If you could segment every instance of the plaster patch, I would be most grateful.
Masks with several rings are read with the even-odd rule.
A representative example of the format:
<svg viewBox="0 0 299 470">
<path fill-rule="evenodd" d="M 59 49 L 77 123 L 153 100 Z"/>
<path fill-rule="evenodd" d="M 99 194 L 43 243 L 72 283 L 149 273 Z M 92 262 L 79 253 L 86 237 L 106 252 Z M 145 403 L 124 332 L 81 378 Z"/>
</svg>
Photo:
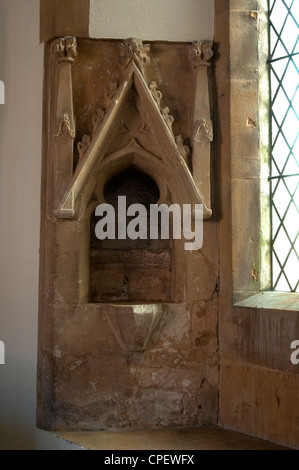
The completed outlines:
<svg viewBox="0 0 299 470">
<path fill-rule="evenodd" d="M 146 0 L 118 0 L 90 0 L 89 34 L 90 38 L 111 38 L 116 39 L 130 37 L 139 37 L 143 39 L 150 40 L 180 41 L 185 42 L 193 41 L 199 39 L 213 39 L 214 33 L 214 3 L 210 0 L 188 0 L 187 5 L 185 0 L 153 0 L 149 2 Z"/>
</svg>

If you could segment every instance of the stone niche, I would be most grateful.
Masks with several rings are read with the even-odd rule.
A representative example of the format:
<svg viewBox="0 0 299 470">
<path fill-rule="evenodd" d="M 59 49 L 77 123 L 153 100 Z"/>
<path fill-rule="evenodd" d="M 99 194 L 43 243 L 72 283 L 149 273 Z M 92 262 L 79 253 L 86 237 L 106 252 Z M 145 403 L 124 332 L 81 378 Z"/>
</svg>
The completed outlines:
<svg viewBox="0 0 299 470">
<path fill-rule="evenodd" d="M 218 408 L 218 280 L 217 225 L 211 216 L 211 144 L 213 136 L 210 96 L 212 45 L 208 40 L 189 43 L 143 43 L 139 38 L 120 41 L 79 39 L 64 36 L 45 45 L 44 128 L 42 195 L 37 425 L 47 430 L 82 430 L 190 426 L 217 422 Z M 204 239 L 202 249 L 195 251 L 184 250 L 185 239 L 167 238 L 129 240 L 121 238 L 99 240 L 94 233 L 99 218 L 94 214 L 98 205 L 110 203 L 118 217 L 118 199 L 126 195 L 127 206 L 138 202 L 147 208 L 152 204 L 203 205 Z"/>
<path fill-rule="evenodd" d="M 118 196 L 126 196 L 126 204 L 129 206 L 136 203 L 142 204 L 147 210 L 147 239 L 132 240 L 128 238 L 111 240 L 98 240 L 95 233 L 96 224 L 99 218 L 95 214 L 91 217 L 90 234 L 90 257 L 89 261 L 90 279 L 89 301 L 94 302 L 166 302 L 170 302 L 174 299 L 172 260 L 172 238 L 164 239 L 150 240 L 150 205 L 159 202 L 159 190 L 153 179 L 132 166 L 111 178 L 104 189 L 104 200 L 115 208 L 116 221 L 118 218 Z M 133 218 L 127 217 L 127 226 Z"/>
</svg>

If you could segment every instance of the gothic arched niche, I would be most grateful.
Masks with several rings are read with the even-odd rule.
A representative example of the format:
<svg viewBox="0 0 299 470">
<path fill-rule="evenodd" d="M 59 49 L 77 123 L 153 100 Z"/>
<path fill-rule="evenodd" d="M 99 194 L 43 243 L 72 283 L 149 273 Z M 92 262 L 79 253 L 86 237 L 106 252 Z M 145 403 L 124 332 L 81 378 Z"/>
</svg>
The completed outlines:
<svg viewBox="0 0 299 470">
<path fill-rule="evenodd" d="M 198 425 L 214 410 L 218 392 L 214 381 L 203 377 L 208 370 L 213 380 L 217 366 L 217 291 L 218 260 L 215 239 L 218 231 L 212 221 L 208 223 L 206 245 L 191 252 L 184 248 L 184 238 L 99 240 L 95 237 L 96 207 L 109 202 L 115 209 L 117 198 L 126 196 L 128 208 L 132 203 L 148 206 L 155 203 L 176 206 L 202 204 L 204 220 L 211 216 L 210 185 L 210 144 L 213 137 L 209 104 L 208 73 L 212 47 L 209 41 L 186 44 L 143 44 L 141 40 L 109 41 L 78 40 L 72 37 L 53 40 L 47 47 L 45 90 L 45 125 L 46 133 L 44 149 L 40 284 L 38 411 L 38 425 L 44 429 L 90 429 Z"/>
</svg>

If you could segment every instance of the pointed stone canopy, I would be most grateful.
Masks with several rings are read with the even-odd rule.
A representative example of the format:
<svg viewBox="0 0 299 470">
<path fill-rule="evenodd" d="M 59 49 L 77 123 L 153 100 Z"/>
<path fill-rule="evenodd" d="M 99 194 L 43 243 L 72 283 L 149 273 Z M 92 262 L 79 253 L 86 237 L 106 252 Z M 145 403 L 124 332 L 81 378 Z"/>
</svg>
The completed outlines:
<svg viewBox="0 0 299 470">
<path fill-rule="evenodd" d="M 195 204 L 203 204 L 203 213 L 204 219 L 208 219 L 212 213 L 195 183 L 186 161 L 186 156 L 188 147 L 183 145 L 181 136 L 175 137 L 172 130 L 173 117 L 169 114 L 168 107 L 161 108 L 160 103 L 162 95 L 158 90 L 155 82 L 148 83 L 144 71 L 144 67 L 140 67 L 140 61 L 136 60 L 136 55 L 134 53 L 126 66 L 124 78 L 121 84 L 116 90 L 106 110 L 98 110 L 93 119 L 94 132 L 92 136 L 83 136 L 82 142 L 78 145 L 80 159 L 72 178 L 55 212 L 57 218 L 75 218 L 79 217 L 81 202 L 88 179 L 92 179 L 94 185 L 98 184 L 97 179 L 110 164 L 110 168 L 115 162 L 115 155 L 111 157 L 110 162 L 108 158 L 109 146 L 115 137 L 118 129 L 122 122 L 124 109 L 132 91 L 142 104 L 144 127 L 148 125 L 153 130 L 154 140 L 159 144 L 159 151 L 154 155 L 138 146 L 138 142 L 134 139 L 122 151 L 118 150 L 118 160 L 132 152 L 140 156 L 140 161 L 145 153 L 147 158 L 146 168 L 153 166 L 154 169 L 151 174 L 159 185 L 157 180 L 163 180 L 171 197 L 172 202 L 182 204 L 191 204 L 193 209 Z M 138 157 L 134 163 L 138 167 Z M 164 187 L 163 193 L 167 192 Z"/>
</svg>

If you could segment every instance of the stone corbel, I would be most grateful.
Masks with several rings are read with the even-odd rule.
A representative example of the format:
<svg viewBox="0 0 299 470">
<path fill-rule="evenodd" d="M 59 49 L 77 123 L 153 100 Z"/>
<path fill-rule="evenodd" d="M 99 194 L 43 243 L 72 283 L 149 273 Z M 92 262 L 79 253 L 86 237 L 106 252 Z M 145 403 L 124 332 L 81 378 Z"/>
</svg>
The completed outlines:
<svg viewBox="0 0 299 470">
<path fill-rule="evenodd" d="M 73 159 L 75 132 L 75 122 L 73 104 L 72 71 L 72 65 L 77 55 L 77 42 L 75 37 L 65 37 L 57 40 L 55 45 L 55 49 L 58 66 L 58 80 L 56 100 L 56 122 L 55 141 L 56 151 L 55 198 L 57 203 L 60 200 L 73 175 Z"/>
<path fill-rule="evenodd" d="M 211 208 L 210 183 L 210 145 L 213 140 L 213 128 L 211 118 L 209 93 L 208 69 L 210 66 L 210 61 L 213 55 L 212 46 L 212 41 L 206 41 L 202 42 L 194 42 L 192 50 L 192 60 L 195 70 L 196 78 L 194 116 L 193 122 L 192 143 L 193 150 L 192 157 L 193 176 L 195 183 L 203 197 L 207 207 Z"/>
</svg>

